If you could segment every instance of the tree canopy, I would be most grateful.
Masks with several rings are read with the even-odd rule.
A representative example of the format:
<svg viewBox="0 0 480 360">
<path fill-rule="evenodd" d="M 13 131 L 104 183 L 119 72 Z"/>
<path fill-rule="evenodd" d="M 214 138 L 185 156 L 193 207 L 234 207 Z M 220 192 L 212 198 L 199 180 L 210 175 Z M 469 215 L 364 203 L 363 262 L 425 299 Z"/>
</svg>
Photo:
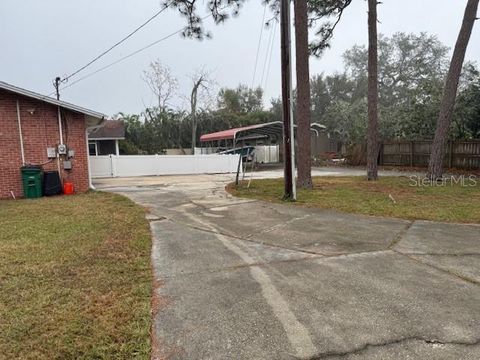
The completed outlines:
<svg viewBox="0 0 480 360">
<path fill-rule="evenodd" d="M 448 65 L 448 49 L 434 36 L 423 33 L 419 34 L 398 33 L 391 37 L 379 36 L 379 87 L 380 139 L 433 139 L 443 85 Z M 312 121 L 326 125 L 330 134 L 347 144 L 363 143 L 366 137 L 367 92 L 366 47 L 355 46 L 344 53 L 344 71 L 329 75 L 318 74 L 311 77 L 311 99 Z M 129 153 L 161 153 L 168 148 L 189 148 L 191 144 L 191 116 L 187 111 L 170 108 L 167 104 L 161 112 L 157 107 L 148 108 L 140 114 L 130 115 L 119 115 L 127 124 L 127 140 L 122 146 L 122 151 Z M 235 88 L 221 88 L 217 95 L 216 105 L 204 107 L 197 112 L 197 135 L 253 124 L 272 121 L 281 121 L 281 100 L 273 99 L 265 107 L 262 90 L 240 85 Z M 452 124 L 451 139 L 465 139 L 480 138 L 480 71 L 476 63 L 467 63 L 464 67 Z"/>
<path fill-rule="evenodd" d="M 379 92 L 380 134 L 382 139 L 429 139 L 433 137 L 445 77 L 448 66 L 448 48 L 441 43 L 436 36 L 425 34 L 413 34 L 397 33 L 391 37 L 379 36 Z M 366 121 L 363 117 L 366 112 L 367 80 L 367 49 L 363 46 L 355 46 L 345 52 L 344 57 L 345 71 L 331 75 L 317 75 L 312 78 L 312 121 L 323 123 L 345 141 L 350 143 L 363 141 L 366 133 Z M 454 130 L 451 135 L 456 138 L 470 138 L 479 136 L 475 126 L 479 121 L 476 112 L 475 99 L 477 95 L 479 76 L 477 64 L 470 63 L 465 66 L 458 103 L 454 117 Z"/>
<path fill-rule="evenodd" d="M 245 85 L 241 84 L 236 89 L 222 88 L 218 95 L 218 108 L 223 111 L 234 114 L 243 114 L 260 111 L 263 109 L 263 105 L 262 101 L 263 95 L 263 90 L 260 88 L 251 89 Z"/>
</svg>

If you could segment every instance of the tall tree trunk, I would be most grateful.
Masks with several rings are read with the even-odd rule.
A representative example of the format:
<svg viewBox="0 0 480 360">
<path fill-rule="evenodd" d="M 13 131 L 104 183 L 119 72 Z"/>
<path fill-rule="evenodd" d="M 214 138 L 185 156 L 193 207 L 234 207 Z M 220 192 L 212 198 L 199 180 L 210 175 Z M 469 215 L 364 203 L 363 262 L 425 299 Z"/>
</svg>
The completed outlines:
<svg viewBox="0 0 480 360">
<path fill-rule="evenodd" d="M 446 145 L 451 124 L 459 81 L 464 61 L 467 48 L 475 21 L 479 3 L 479 0 L 468 0 L 461 28 L 458 36 L 447 77 L 438 119 L 434 140 L 432 146 L 429 164 L 428 174 L 427 175 L 430 179 L 435 180 L 442 178 L 443 174 L 443 165 Z"/>
<path fill-rule="evenodd" d="M 368 180 L 378 180 L 378 46 L 377 23 L 377 0 L 368 0 L 368 36 L 369 40 L 368 59 L 368 123 L 367 146 L 367 176 Z"/>
<path fill-rule="evenodd" d="M 311 166 L 311 136 L 310 132 L 311 114 L 311 100 L 310 87 L 309 64 L 308 20 L 307 0 L 294 0 L 294 7 L 296 58 L 297 99 L 296 119 L 297 117 L 297 167 L 298 171 L 297 186 L 303 188 L 312 189 Z"/>
</svg>

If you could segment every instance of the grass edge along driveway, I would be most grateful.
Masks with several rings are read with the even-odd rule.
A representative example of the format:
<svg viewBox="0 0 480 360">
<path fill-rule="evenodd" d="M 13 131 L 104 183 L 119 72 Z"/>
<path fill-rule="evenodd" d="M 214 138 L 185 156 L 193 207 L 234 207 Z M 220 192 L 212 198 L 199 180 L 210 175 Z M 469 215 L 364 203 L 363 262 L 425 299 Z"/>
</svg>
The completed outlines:
<svg viewBox="0 0 480 360">
<path fill-rule="evenodd" d="M 151 350 L 150 344 L 152 277 L 150 260 L 151 248 L 151 237 L 144 210 L 125 197 L 101 192 L 91 192 L 83 195 L 46 198 L 35 200 L 0 201 L 0 352 L 1 356 L 10 359 L 149 359 Z"/>
<path fill-rule="evenodd" d="M 446 181 L 435 185 L 420 182 L 419 178 L 401 177 L 381 177 L 378 182 L 369 182 L 363 177 L 348 176 L 350 177 L 313 177 L 314 186 L 313 190 L 298 189 L 298 200 L 295 205 L 310 207 L 316 207 L 357 214 L 400 218 L 412 220 L 426 220 L 446 222 L 471 223 L 480 223 L 480 178 L 465 178 L 463 182 Z M 250 187 L 247 188 L 248 181 L 244 181 L 237 188 L 233 183 L 226 186 L 226 190 L 232 194 L 239 197 L 275 202 L 282 202 L 283 188 L 283 179 L 260 179 L 251 181 Z"/>
</svg>

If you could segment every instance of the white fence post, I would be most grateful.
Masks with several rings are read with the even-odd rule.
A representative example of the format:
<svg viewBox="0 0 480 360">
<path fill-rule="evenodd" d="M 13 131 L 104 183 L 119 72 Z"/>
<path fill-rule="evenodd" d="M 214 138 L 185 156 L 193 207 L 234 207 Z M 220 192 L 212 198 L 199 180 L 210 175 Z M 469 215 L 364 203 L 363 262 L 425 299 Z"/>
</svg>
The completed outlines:
<svg viewBox="0 0 480 360">
<path fill-rule="evenodd" d="M 115 155 L 110 155 L 111 159 L 111 169 L 112 177 L 116 177 L 118 176 L 117 171 L 117 156 Z"/>
<path fill-rule="evenodd" d="M 111 153 L 109 156 L 110 173 L 110 177 L 114 177 L 113 168 L 113 161 Z"/>
</svg>

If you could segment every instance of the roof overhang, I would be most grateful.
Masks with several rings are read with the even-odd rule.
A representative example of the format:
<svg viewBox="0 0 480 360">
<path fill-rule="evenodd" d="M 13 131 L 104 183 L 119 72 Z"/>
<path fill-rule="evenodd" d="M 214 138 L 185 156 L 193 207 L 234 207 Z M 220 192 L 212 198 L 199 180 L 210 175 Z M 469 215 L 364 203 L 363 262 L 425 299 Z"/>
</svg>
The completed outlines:
<svg viewBox="0 0 480 360">
<path fill-rule="evenodd" d="M 66 102 L 55 99 L 48 96 L 43 95 L 21 88 L 12 85 L 4 82 L 0 81 L 0 89 L 17 94 L 34 99 L 57 106 L 78 113 L 84 114 L 86 122 L 87 127 L 91 127 L 101 125 L 102 121 L 106 118 L 106 115 L 95 111 L 91 110 Z"/>
<path fill-rule="evenodd" d="M 100 141 L 105 140 L 125 140 L 125 137 L 92 137 L 90 134 L 89 139 L 90 140 Z"/>
</svg>

